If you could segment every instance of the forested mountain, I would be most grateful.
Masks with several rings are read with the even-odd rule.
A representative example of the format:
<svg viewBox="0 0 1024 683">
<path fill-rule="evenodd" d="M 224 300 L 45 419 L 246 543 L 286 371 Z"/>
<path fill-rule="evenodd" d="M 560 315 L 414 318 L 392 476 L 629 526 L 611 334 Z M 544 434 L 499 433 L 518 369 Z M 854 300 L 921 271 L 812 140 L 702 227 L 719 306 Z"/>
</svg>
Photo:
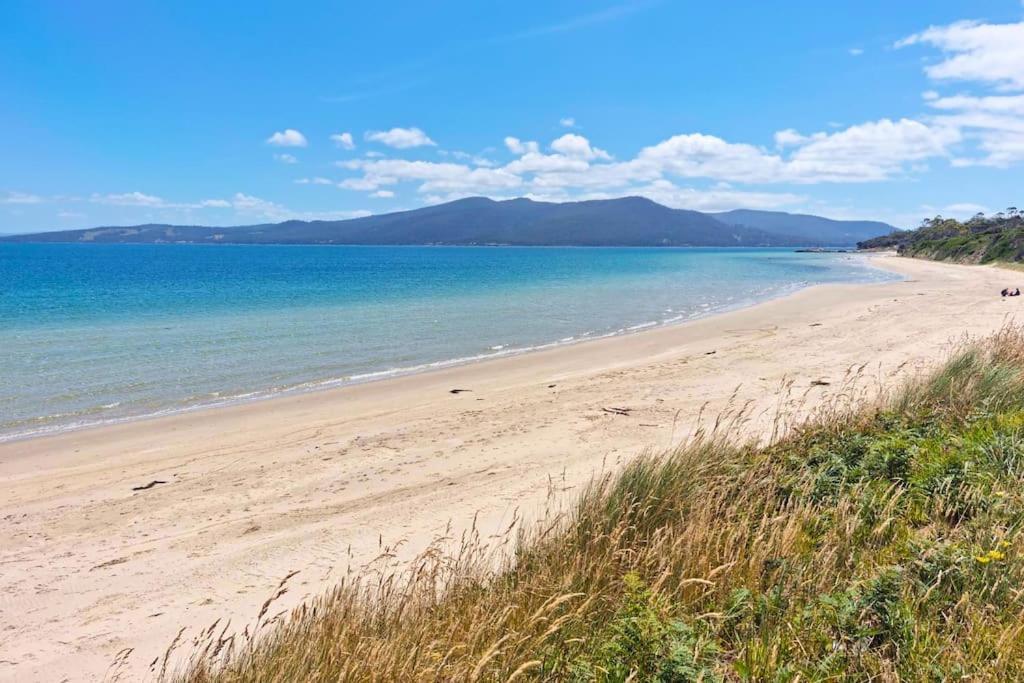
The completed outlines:
<svg viewBox="0 0 1024 683">
<path fill-rule="evenodd" d="M 639 197 L 559 203 L 538 202 L 523 198 L 501 201 L 475 197 L 413 210 L 338 221 L 298 221 L 231 227 L 189 226 L 154 224 L 120 227 L 114 226 L 10 236 L 0 241 L 31 242 L 291 244 L 413 245 L 652 246 L 809 246 L 852 245 L 867 229 L 862 221 L 834 221 L 814 216 L 754 211 L 737 211 L 715 215 L 667 207 Z M 892 227 L 878 222 L 867 234 L 891 231 Z"/>
</svg>

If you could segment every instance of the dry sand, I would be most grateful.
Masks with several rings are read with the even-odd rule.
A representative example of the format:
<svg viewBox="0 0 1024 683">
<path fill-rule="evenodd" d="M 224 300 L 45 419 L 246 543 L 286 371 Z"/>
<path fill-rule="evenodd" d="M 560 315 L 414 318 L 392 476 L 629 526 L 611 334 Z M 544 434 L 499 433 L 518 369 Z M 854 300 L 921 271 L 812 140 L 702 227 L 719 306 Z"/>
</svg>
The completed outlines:
<svg viewBox="0 0 1024 683">
<path fill-rule="evenodd" d="M 752 401 L 752 431 L 771 424 L 781 385 L 791 380 L 793 394 L 813 406 L 837 391 L 849 367 L 865 363 L 871 383 L 938 361 L 957 337 L 993 331 L 1024 307 L 1024 299 L 1000 299 L 999 290 L 1021 276 L 1002 270 L 879 257 L 878 264 L 908 276 L 905 281 L 884 284 L 819 286 L 776 301 L 682 325 L 369 384 L 75 432 L 0 446 L 0 680 L 100 680 L 118 651 L 132 647 L 126 678 L 144 678 L 152 661 L 185 625 L 185 638 L 223 616 L 239 627 L 252 620 L 282 576 L 299 569 L 282 606 L 316 594 L 381 552 L 379 544 L 405 540 L 402 553 L 419 551 L 451 523 L 456 534 L 477 518 L 485 534 L 507 525 L 516 513 L 537 516 L 551 487 L 571 497 L 596 470 L 614 466 L 648 448 L 666 448 L 691 430 L 704 403 L 711 415 L 723 408 L 735 390 L 737 402 Z M 631 408 L 628 417 L 602 411 L 606 407 Z M 155 480 L 166 482 L 140 492 L 132 489 Z"/>
</svg>

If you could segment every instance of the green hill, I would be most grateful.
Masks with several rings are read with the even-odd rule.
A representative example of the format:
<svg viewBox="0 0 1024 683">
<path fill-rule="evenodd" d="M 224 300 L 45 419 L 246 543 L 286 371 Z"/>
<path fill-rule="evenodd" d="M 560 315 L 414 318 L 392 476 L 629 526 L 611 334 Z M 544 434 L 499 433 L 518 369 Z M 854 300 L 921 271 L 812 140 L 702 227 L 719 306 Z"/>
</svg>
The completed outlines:
<svg viewBox="0 0 1024 683">
<path fill-rule="evenodd" d="M 965 263 L 1024 262 L 1024 213 L 1012 207 L 989 218 L 980 213 L 966 222 L 939 216 L 925 220 L 920 228 L 910 231 L 898 231 L 858 243 L 858 249 L 896 249 L 901 255 Z"/>
</svg>

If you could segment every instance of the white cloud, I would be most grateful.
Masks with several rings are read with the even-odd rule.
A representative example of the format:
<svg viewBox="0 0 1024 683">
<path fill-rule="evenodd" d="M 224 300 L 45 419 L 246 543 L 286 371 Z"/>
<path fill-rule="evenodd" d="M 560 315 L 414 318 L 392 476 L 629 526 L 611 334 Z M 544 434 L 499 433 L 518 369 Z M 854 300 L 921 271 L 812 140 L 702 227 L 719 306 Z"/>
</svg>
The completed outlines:
<svg viewBox="0 0 1024 683">
<path fill-rule="evenodd" d="M 1024 88 L 1024 23 L 990 24 L 973 21 L 963 21 L 944 26 L 934 26 L 896 42 L 896 48 L 919 44 L 928 44 L 940 49 L 946 55 L 943 60 L 925 68 L 927 75 L 935 80 L 963 80 L 987 83 L 1003 90 L 1016 90 Z"/>
<path fill-rule="evenodd" d="M 861 56 L 864 52 L 863 48 L 853 47 L 848 50 L 848 54 L 852 56 Z"/>
<path fill-rule="evenodd" d="M 518 175 L 526 173 L 572 171 L 586 171 L 591 165 L 585 160 L 577 158 L 573 158 L 559 154 L 547 155 L 536 152 L 527 152 L 521 157 L 511 162 L 504 167 L 507 171 Z"/>
<path fill-rule="evenodd" d="M 909 163 L 947 155 L 949 147 L 960 139 L 959 131 L 949 126 L 931 126 L 909 119 L 894 121 L 884 119 L 852 126 L 834 132 L 803 135 L 792 129 L 776 132 L 776 146 L 788 150 L 788 156 L 767 151 L 751 144 L 729 142 L 715 136 L 698 133 L 678 135 L 642 150 L 638 159 L 668 174 L 691 178 L 707 178 L 732 182 L 757 183 L 797 183 L 801 184 L 879 181 L 905 173 Z"/>
<path fill-rule="evenodd" d="M 338 187 L 344 189 L 360 191 L 372 191 L 376 190 L 382 185 L 393 185 L 399 182 L 399 178 L 389 177 L 363 177 L 361 178 L 349 178 L 338 183 Z"/>
<path fill-rule="evenodd" d="M 307 184 L 318 185 L 335 185 L 334 181 L 323 177 L 315 177 L 311 178 L 300 178 L 295 180 L 294 183 L 303 185 Z"/>
<path fill-rule="evenodd" d="M 298 163 L 298 159 L 294 156 L 286 153 L 280 154 L 274 154 L 274 159 L 282 163 L 289 164 L 294 164 Z"/>
<path fill-rule="evenodd" d="M 205 199 L 194 202 L 172 202 L 157 196 L 136 191 L 132 192 L 105 194 L 94 194 L 90 196 L 89 201 L 98 204 L 123 207 L 136 207 L 156 209 L 189 210 L 215 208 L 215 209 L 247 207 L 247 195 L 241 194 L 236 194 L 234 200 L 216 199 Z"/>
<path fill-rule="evenodd" d="M 393 191 L 387 190 L 379 190 L 374 192 L 369 196 L 376 198 L 392 198 L 396 195 Z"/>
<path fill-rule="evenodd" d="M 90 201 L 94 203 L 118 206 L 127 206 L 161 208 L 169 205 L 163 198 L 152 195 L 148 195 L 137 191 L 125 193 L 100 195 L 95 193 L 90 197 Z"/>
<path fill-rule="evenodd" d="M 13 191 L 9 191 L 5 197 L 0 197 L 0 204 L 38 204 L 43 202 L 42 197 L 34 194 Z"/>
<path fill-rule="evenodd" d="M 784 163 L 780 157 L 766 152 L 756 146 L 744 143 L 731 143 L 715 136 L 699 133 L 677 135 L 640 151 L 638 159 L 666 172 L 685 177 L 701 177 L 740 182 L 776 182 L 781 180 Z"/>
<path fill-rule="evenodd" d="M 701 188 L 678 186 L 667 180 L 659 180 L 648 184 L 631 187 L 627 194 L 631 196 L 642 196 L 669 207 L 705 211 L 723 211 L 738 208 L 776 209 L 791 208 L 804 204 L 808 198 L 800 194 L 742 191 L 720 186 Z M 556 189 L 544 189 L 527 192 L 523 196 L 535 201 L 559 202 L 609 199 L 624 196 L 622 191 L 589 190 L 582 192 L 572 192 Z M 432 203 L 453 200 L 465 195 L 430 196 Z M 494 196 L 494 200 L 506 197 Z"/>
<path fill-rule="evenodd" d="M 785 182 L 807 184 L 830 182 L 863 182 L 881 180 L 901 174 L 909 163 L 947 154 L 949 146 L 961 139 L 958 130 L 947 126 L 931 126 L 909 119 L 894 121 L 884 119 L 852 126 L 832 133 L 820 132 L 805 136 L 790 128 L 775 133 L 776 147 L 790 150 L 788 156 L 770 152 L 750 144 L 729 142 L 715 136 L 698 133 L 678 135 L 641 151 L 638 158 L 668 173 L 685 177 L 701 177 L 734 182 L 759 183 L 778 183 Z"/>
<path fill-rule="evenodd" d="M 957 167 L 978 166 L 1007 167 L 1024 159 L 1024 95 L 992 95 L 984 96 L 954 95 L 943 97 L 937 96 L 927 100 L 928 105 L 940 113 L 934 117 L 936 122 L 962 130 L 974 142 L 978 154 L 956 157 L 952 164 Z"/>
<path fill-rule="evenodd" d="M 791 128 L 774 133 L 774 139 L 777 147 L 782 148 L 802 144 L 808 141 L 807 137 L 802 135 L 795 130 Z"/>
<path fill-rule="evenodd" d="M 900 174 L 908 163 L 947 155 L 951 146 L 961 140 L 961 134 L 956 128 L 944 125 L 929 125 L 910 119 L 891 120 L 882 119 L 853 126 L 835 133 L 813 135 L 809 142 L 797 148 L 785 165 L 785 176 L 796 182 L 859 182 L 885 179 Z"/>
<path fill-rule="evenodd" d="M 286 209 L 279 204 L 240 192 L 234 195 L 231 202 L 232 206 L 240 212 L 257 213 L 264 215 L 273 215 L 286 213 Z"/>
<path fill-rule="evenodd" d="M 727 187 L 697 188 L 678 186 L 667 180 L 659 180 L 631 191 L 630 193 L 645 197 L 669 207 L 705 211 L 723 211 L 741 207 L 755 209 L 779 209 L 802 204 L 807 201 L 807 196 L 798 194 L 734 190 Z"/>
<path fill-rule="evenodd" d="M 279 131 L 272 134 L 266 141 L 267 144 L 284 147 L 307 147 L 308 143 L 304 135 L 299 131 L 292 129 L 286 129 L 283 131 Z"/>
<path fill-rule="evenodd" d="M 229 201 L 221 199 L 208 199 L 199 201 L 198 208 L 231 208 L 232 204 Z"/>
<path fill-rule="evenodd" d="M 942 210 L 942 215 L 952 216 L 969 217 L 979 213 L 988 213 L 989 210 L 986 206 L 974 203 L 956 203 L 945 206 Z"/>
<path fill-rule="evenodd" d="M 927 92 L 925 98 L 931 107 L 944 110 L 954 110 L 1000 114 L 1024 115 L 1024 95 L 994 96 L 985 96 L 981 97 L 960 95 L 941 97 L 936 93 L 934 97 L 927 97 Z"/>
<path fill-rule="evenodd" d="M 90 196 L 88 202 L 110 206 L 161 209 L 182 209 L 187 210 L 213 208 L 228 208 L 233 205 L 224 199 L 206 199 L 195 202 L 173 202 L 157 196 L 135 191 L 134 192 L 102 194 L 95 193 Z"/>
<path fill-rule="evenodd" d="M 425 146 L 436 146 L 435 142 L 431 139 L 419 128 L 402 128 L 396 127 L 386 131 L 369 131 L 365 134 L 366 140 L 377 142 L 398 149 L 404 149 Z"/>
<path fill-rule="evenodd" d="M 350 132 L 345 132 L 341 133 L 333 134 L 329 138 L 340 148 L 350 150 L 354 149 L 356 145 Z"/>
<path fill-rule="evenodd" d="M 462 163 L 398 159 L 357 159 L 337 163 L 339 167 L 356 173 L 337 184 L 344 189 L 372 192 L 403 183 L 416 183 L 418 192 L 434 201 L 475 194 L 496 197 L 515 195 L 572 198 L 640 194 L 678 206 L 708 207 L 737 206 L 771 207 L 792 205 L 804 199 L 804 194 L 733 188 L 722 183 L 771 184 L 844 183 L 878 181 L 914 172 L 930 159 L 949 157 L 951 147 L 962 139 L 958 128 L 941 123 L 927 123 L 909 119 L 880 119 L 837 130 L 806 135 L 789 128 L 775 134 L 776 151 L 700 133 L 679 134 L 642 149 L 632 160 L 616 161 L 584 137 L 570 133 L 551 142 L 552 154 L 541 153 L 538 144 L 507 136 L 505 146 L 518 157 L 501 167 L 475 167 Z M 706 179 L 719 182 L 708 190 L 676 185 L 678 178 Z M 464 160 L 472 155 L 446 151 L 445 155 Z"/>
<path fill-rule="evenodd" d="M 576 125 L 576 120 L 572 117 L 564 117 L 559 120 L 560 125 L 567 128 L 574 128 Z"/>
<path fill-rule="evenodd" d="M 530 152 L 535 153 L 539 152 L 539 146 L 537 142 L 531 141 L 522 141 L 515 137 L 509 136 L 504 138 L 504 143 L 507 149 L 514 154 L 522 155 Z"/>
<path fill-rule="evenodd" d="M 967 144 L 950 163 L 956 167 L 980 166 L 1007 167 L 1024 160 L 1024 94 L 1006 94 L 1024 88 L 1024 23 L 990 24 L 965 20 L 945 26 L 933 26 L 896 43 L 897 47 L 922 44 L 937 47 L 943 54 L 943 60 L 925 67 L 926 74 L 935 81 L 961 80 L 992 89 L 1001 94 L 960 94 L 944 96 L 932 89 L 922 94 L 925 101 L 935 112 L 931 119 L 933 125 L 940 125 L 959 130 Z"/>
<path fill-rule="evenodd" d="M 461 161 L 470 161 L 474 166 L 493 167 L 497 165 L 495 162 L 482 156 L 472 154 L 459 150 L 439 150 L 440 156 L 450 156 Z"/>
<path fill-rule="evenodd" d="M 592 147 L 588 139 L 577 134 L 567 133 L 554 141 L 550 144 L 551 149 L 559 153 L 568 157 L 590 160 L 597 159 L 610 160 L 611 156 L 605 151 L 596 147 Z"/>
<path fill-rule="evenodd" d="M 588 164 L 585 170 L 556 170 L 537 173 L 530 179 L 529 184 L 536 192 L 567 191 L 573 190 L 588 192 L 606 191 L 627 194 L 635 183 L 655 181 L 662 176 L 662 170 L 654 164 L 637 159 L 631 161 L 596 164 Z"/>
<path fill-rule="evenodd" d="M 272 221 L 295 220 L 338 220 L 371 215 L 371 212 L 365 210 L 316 212 L 304 211 L 293 211 L 278 203 L 243 193 L 236 193 L 231 200 L 231 206 L 240 214 L 254 216 Z"/>
<path fill-rule="evenodd" d="M 216 214 L 228 223 L 236 223 L 241 220 L 255 220 L 278 221 L 293 219 L 304 220 L 336 220 L 371 215 L 370 211 L 362 210 L 317 212 L 313 211 L 295 211 L 279 203 L 242 192 L 238 192 L 227 198 L 215 198 L 189 202 L 173 202 L 158 196 L 135 191 L 131 192 L 103 194 L 95 193 L 86 199 L 75 197 L 62 197 L 66 201 L 88 201 L 95 204 L 147 210 L 143 215 L 148 219 L 153 210 L 161 210 L 160 220 L 186 222 L 195 220 L 193 212 L 212 209 L 230 211 L 230 214 Z M 301 179 L 297 182 L 334 185 L 333 181 L 321 178 Z M 78 217 L 79 213 L 63 212 L 63 217 Z"/>
<path fill-rule="evenodd" d="M 517 187 L 522 184 L 522 179 L 516 175 L 502 169 L 474 168 L 461 164 L 392 159 L 378 160 L 352 160 L 338 163 L 343 168 L 362 171 L 363 177 L 345 180 L 340 184 L 347 189 L 376 190 L 385 185 L 392 185 L 405 181 L 421 181 L 419 191 L 425 193 L 488 190 Z"/>
</svg>

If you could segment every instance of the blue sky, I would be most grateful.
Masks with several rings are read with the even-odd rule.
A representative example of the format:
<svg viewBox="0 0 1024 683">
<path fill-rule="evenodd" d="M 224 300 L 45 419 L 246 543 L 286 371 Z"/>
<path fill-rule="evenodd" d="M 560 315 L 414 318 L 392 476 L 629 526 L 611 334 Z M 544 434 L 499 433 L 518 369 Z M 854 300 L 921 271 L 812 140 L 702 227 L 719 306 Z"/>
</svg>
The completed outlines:
<svg viewBox="0 0 1024 683">
<path fill-rule="evenodd" d="M 928 215 L 967 215 L 1024 201 L 1024 9 L 1020 1 L 710 3 L 657 0 L 634 2 L 417 2 L 361 3 L 72 2 L 7 0 L 0 9 L 0 232 L 156 222 L 223 224 L 355 216 L 411 208 L 469 195 L 566 200 L 640 194 L 669 205 L 710 211 L 746 207 L 883 219 L 905 227 Z"/>
</svg>

